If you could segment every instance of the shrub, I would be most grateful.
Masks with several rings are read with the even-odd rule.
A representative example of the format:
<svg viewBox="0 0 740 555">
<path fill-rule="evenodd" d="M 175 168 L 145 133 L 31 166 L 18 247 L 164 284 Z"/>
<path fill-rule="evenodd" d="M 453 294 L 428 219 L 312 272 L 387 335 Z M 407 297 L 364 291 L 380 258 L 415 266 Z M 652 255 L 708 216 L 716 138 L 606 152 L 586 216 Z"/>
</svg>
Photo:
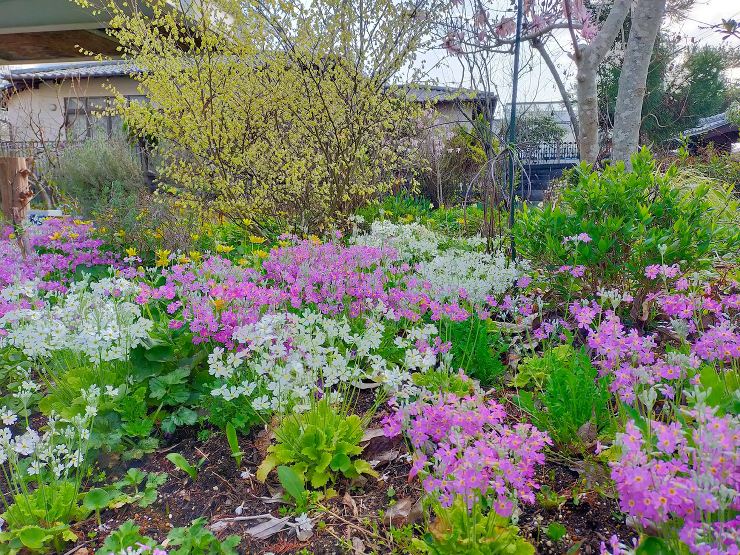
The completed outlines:
<svg viewBox="0 0 740 555">
<path fill-rule="evenodd" d="M 585 267 L 586 279 L 594 287 L 600 284 L 641 284 L 645 279 L 644 271 L 647 265 L 680 263 L 685 271 L 708 266 L 710 256 L 735 252 L 740 244 L 740 232 L 737 227 L 724 224 L 709 199 L 709 188 L 705 183 L 691 189 L 676 187 L 673 182 L 677 171 L 673 166 L 664 173 L 658 171 L 650 152 L 644 149 L 633 157 L 633 171 L 629 173 L 621 163 L 609 165 L 601 173 L 584 164 L 574 172 L 573 180 L 562 192 L 556 202 L 533 208 L 526 205 L 519 214 L 514 230 L 517 246 L 522 255 L 543 267 L 554 269 L 561 267 Z"/>
<path fill-rule="evenodd" d="M 49 179 L 85 216 L 89 216 L 107 205 L 114 190 L 120 189 L 128 194 L 135 194 L 145 190 L 146 184 L 141 164 L 137 156 L 123 138 L 104 139 L 94 137 L 77 146 L 72 146 L 64 150 L 60 156 L 58 165 L 51 172 Z"/>
</svg>

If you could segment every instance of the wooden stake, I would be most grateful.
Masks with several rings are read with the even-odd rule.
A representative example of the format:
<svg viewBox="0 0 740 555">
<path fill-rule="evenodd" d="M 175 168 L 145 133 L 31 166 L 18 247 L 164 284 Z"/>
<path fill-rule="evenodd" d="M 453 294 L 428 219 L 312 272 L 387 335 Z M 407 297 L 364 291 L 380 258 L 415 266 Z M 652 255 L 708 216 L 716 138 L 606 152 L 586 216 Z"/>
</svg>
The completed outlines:
<svg viewBox="0 0 740 555">
<path fill-rule="evenodd" d="M 28 214 L 33 193 L 31 191 L 29 180 L 33 159 L 22 157 L 0 157 L 0 203 L 2 207 L 2 212 L 6 220 L 13 225 L 18 237 L 19 245 L 25 256 L 27 250 L 27 246 L 23 236 L 22 225 Z"/>
</svg>

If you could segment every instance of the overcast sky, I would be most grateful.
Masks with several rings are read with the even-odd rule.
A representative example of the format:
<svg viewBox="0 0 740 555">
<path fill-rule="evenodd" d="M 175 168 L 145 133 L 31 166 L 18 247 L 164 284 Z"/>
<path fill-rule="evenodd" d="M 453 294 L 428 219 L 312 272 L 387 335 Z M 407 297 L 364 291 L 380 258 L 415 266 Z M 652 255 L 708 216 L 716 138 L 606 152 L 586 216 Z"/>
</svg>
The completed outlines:
<svg viewBox="0 0 740 555">
<path fill-rule="evenodd" d="M 691 38 L 694 42 L 718 44 L 723 42 L 721 36 L 707 26 L 720 23 L 722 19 L 740 18 L 740 0 L 699 0 L 684 21 L 670 23 L 671 28 Z M 527 71 L 522 74 L 519 87 L 519 101 L 542 101 L 559 100 L 560 96 L 549 71 L 537 53 L 532 56 L 528 48 L 523 50 L 523 59 L 530 60 Z M 447 56 L 440 49 L 424 56 L 427 67 L 434 66 L 429 72 L 430 78 L 445 84 L 459 84 L 463 73 L 458 62 Z M 570 88 L 574 79 L 575 67 L 566 54 L 550 41 L 548 48 L 564 76 L 564 79 Z M 510 56 L 502 56 L 500 66 L 501 79 L 497 80 L 501 86 L 501 96 L 504 101 L 509 101 L 511 76 L 512 70 Z M 732 71 L 731 78 L 740 78 L 740 68 Z M 563 37 L 563 45 L 567 47 L 569 38 Z"/>
</svg>

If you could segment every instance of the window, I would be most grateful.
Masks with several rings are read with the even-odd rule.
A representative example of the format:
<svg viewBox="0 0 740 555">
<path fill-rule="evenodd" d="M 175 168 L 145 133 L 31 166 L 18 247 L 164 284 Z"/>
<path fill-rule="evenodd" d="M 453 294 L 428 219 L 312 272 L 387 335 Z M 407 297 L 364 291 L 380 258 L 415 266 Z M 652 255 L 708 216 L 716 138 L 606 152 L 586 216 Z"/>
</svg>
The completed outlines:
<svg viewBox="0 0 740 555">
<path fill-rule="evenodd" d="M 123 125 L 120 116 L 111 112 L 114 102 L 112 97 L 85 97 L 83 98 L 65 98 L 65 126 L 69 140 L 76 141 L 98 137 L 105 137 L 109 138 L 115 134 L 122 132 Z M 145 96 L 127 96 L 127 102 L 145 100 Z"/>
</svg>

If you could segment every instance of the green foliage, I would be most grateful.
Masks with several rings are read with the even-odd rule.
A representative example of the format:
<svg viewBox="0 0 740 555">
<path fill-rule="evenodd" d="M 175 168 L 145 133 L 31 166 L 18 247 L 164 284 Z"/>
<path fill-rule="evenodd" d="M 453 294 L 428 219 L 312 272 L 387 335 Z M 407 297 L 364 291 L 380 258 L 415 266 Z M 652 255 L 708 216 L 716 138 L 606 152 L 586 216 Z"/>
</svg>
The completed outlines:
<svg viewBox="0 0 740 555">
<path fill-rule="evenodd" d="M 311 408 L 304 413 L 285 415 L 275 432 L 277 443 L 269 448 L 268 455 L 257 470 L 256 477 L 263 482 L 271 470 L 279 465 L 289 466 L 303 481 L 309 483 L 314 488 L 321 488 L 335 481 L 337 473 L 349 478 L 355 478 L 362 474 L 377 475 L 367 462 L 357 457 L 362 453 L 363 448 L 359 445 L 364 433 L 363 421 L 356 415 L 341 414 L 325 398 L 312 404 Z"/>
<path fill-rule="evenodd" d="M 562 191 L 558 202 L 532 208 L 526 205 L 518 215 L 514 230 L 517 247 L 524 257 L 543 267 L 555 269 L 562 265 L 585 265 L 587 270 L 585 283 L 620 286 L 639 285 L 645 282 L 644 270 L 647 265 L 680 263 L 684 271 L 708 267 L 710 256 L 735 252 L 740 244 L 740 231 L 736 226 L 724 225 L 708 200 L 709 188 L 703 183 L 690 190 L 681 190 L 673 185 L 676 169 L 672 167 L 664 173 L 658 170 L 648 150 L 644 149 L 633 156 L 633 172 L 627 172 L 621 162 L 608 166 L 600 173 L 583 164 L 573 175 L 574 181 Z M 566 237 L 576 236 L 582 233 L 588 234 L 593 241 L 576 243 L 564 241 Z"/>
<path fill-rule="evenodd" d="M 78 503 L 78 485 L 68 481 L 57 481 L 47 485 L 42 485 L 34 491 L 13 495 L 13 501 L 2 515 L 7 531 L 0 532 L 0 545 L 7 544 L 11 550 L 20 550 L 24 548 L 33 553 L 52 550 L 61 551 L 62 546 L 67 542 L 76 540 L 77 536 L 70 530 L 70 524 L 86 517 L 89 511 Z"/>
<path fill-rule="evenodd" d="M 201 458 L 197 464 L 195 465 L 190 464 L 184 456 L 179 453 L 170 453 L 165 456 L 175 467 L 184 472 L 194 481 L 197 480 L 199 468 L 204 464 L 206 459 L 205 457 Z"/>
<path fill-rule="evenodd" d="M 434 368 L 422 373 L 414 373 L 412 376 L 413 383 L 418 386 L 432 392 L 450 392 L 460 397 L 464 397 L 473 393 L 475 389 L 475 384 L 467 375 L 462 372 L 453 372 L 446 368 Z"/>
<path fill-rule="evenodd" d="M 166 482 L 168 477 L 167 473 L 148 473 L 137 468 L 129 468 L 124 476 L 118 481 L 106 488 L 110 494 L 110 499 L 108 506 L 112 508 L 117 508 L 127 504 L 136 504 L 140 507 L 145 508 L 151 505 L 157 500 L 158 493 L 157 489 Z"/>
<path fill-rule="evenodd" d="M 565 365 L 575 357 L 575 349 L 570 344 L 564 344 L 545 350 L 542 354 L 525 357 L 519 364 L 517 368 L 517 372 L 511 383 L 514 387 L 521 388 L 533 388 L 539 390 L 543 388 L 548 377 L 554 369 Z"/>
<path fill-rule="evenodd" d="M 78 146 L 71 146 L 63 150 L 59 158 L 59 162 L 51 172 L 49 179 L 51 183 L 57 186 L 62 193 L 70 198 L 84 215 L 89 216 L 107 206 L 115 189 L 118 194 L 135 195 L 145 190 L 146 185 L 140 161 L 135 153 L 122 137 L 110 139 L 101 137 L 88 140 Z"/>
<path fill-rule="evenodd" d="M 608 406 L 609 394 L 606 379 L 599 379 L 597 369 L 592 365 L 588 355 L 584 349 L 577 351 L 570 350 L 571 356 L 567 359 L 551 359 L 559 362 L 548 368 L 545 389 L 541 396 L 535 397 L 530 391 L 521 391 L 517 397 L 518 404 L 530 413 L 534 424 L 539 428 L 547 431 L 556 443 L 565 448 L 577 448 L 590 441 L 595 441 L 597 433 L 610 425 L 612 421 L 612 416 Z"/>
<path fill-rule="evenodd" d="M 108 535 L 100 549 L 96 550 L 96 555 L 107 555 L 126 552 L 128 548 L 140 546 L 146 546 L 153 547 L 157 544 L 151 537 L 140 535 L 140 528 L 131 520 L 121 524 L 119 528 Z"/>
<path fill-rule="evenodd" d="M 567 530 L 562 524 L 555 522 L 551 522 L 548 526 L 546 530 L 546 535 L 551 539 L 556 542 L 558 542 L 564 538 L 567 534 Z"/>
<path fill-rule="evenodd" d="M 243 434 L 247 434 L 253 426 L 257 425 L 263 421 L 259 413 L 254 410 L 251 399 L 246 397 L 240 397 L 227 401 L 222 398 L 209 395 L 203 395 L 200 400 L 200 404 L 207 412 L 207 421 L 219 428 L 224 429 L 230 424 L 234 427 L 236 431 Z"/>
<path fill-rule="evenodd" d="M 307 512 L 309 500 L 309 492 L 306 490 L 304 481 L 302 477 L 289 466 L 279 465 L 277 469 L 278 478 L 286 493 L 291 498 L 295 501 L 296 509 L 297 513 Z"/>
<path fill-rule="evenodd" d="M 504 372 L 505 368 L 499 355 L 507 349 L 499 333 L 490 333 L 487 322 L 477 317 L 477 315 L 472 315 L 468 320 L 461 322 L 444 322 L 442 335 L 447 340 L 451 342 L 452 368 L 462 368 L 466 374 L 480 381 L 481 385 L 485 387 L 492 385 L 499 376 Z"/>
<path fill-rule="evenodd" d="M 541 110 L 531 110 L 517 118 L 517 141 L 523 143 L 528 143 L 534 145 L 538 145 L 542 143 L 549 143 L 562 141 L 565 135 L 565 128 L 550 114 Z"/>
<path fill-rule="evenodd" d="M 215 537 L 213 533 L 206 529 L 205 527 L 208 522 L 206 518 L 200 518 L 193 521 L 190 527 L 184 528 L 175 528 L 168 534 L 167 541 L 168 546 L 175 546 L 177 549 L 169 549 L 169 555 L 189 555 L 193 554 L 214 555 L 238 555 L 236 548 L 240 542 L 240 537 L 236 535 L 229 536 L 222 542 Z"/>
<path fill-rule="evenodd" d="M 477 555 L 531 555 L 535 553 L 534 546 L 520 536 L 518 528 L 492 510 L 485 511 L 481 503 L 476 503 L 470 513 L 461 498 L 457 498 L 450 508 L 435 507 L 436 519 L 423 539 L 412 539 L 412 546 L 420 552 L 432 555 L 460 555 L 464 554 Z"/>
<path fill-rule="evenodd" d="M 168 547 L 168 553 L 176 555 L 237 555 L 237 547 L 240 542 L 239 536 L 233 535 L 228 537 L 223 541 L 219 541 L 214 534 L 205 528 L 207 521 L 204 517 L 194 520 L 190 527 L 175 528 L 169 532 L 165 543 Z M 107 537 L 102 547 L 97 551 L 95 555 L 107 555 L 111 553 L 121 553 L 126 552 L 128 548 L 137 548 L 141 546 L 157 547 L 157 542 L 151 538 L 140 533 L 140 528 L 132 521 L 127 521 Z"/>
<path fill-rule="evenodd" d="M 241 464 L 243 456 L 243 452 L 240 450 L 236 430 L 232 423 L 227 423 L 225 432 L 227 440 L 231 450 L 232 456 L 235 460 L 237 468 L 241 467 Z"/>
</svg>

